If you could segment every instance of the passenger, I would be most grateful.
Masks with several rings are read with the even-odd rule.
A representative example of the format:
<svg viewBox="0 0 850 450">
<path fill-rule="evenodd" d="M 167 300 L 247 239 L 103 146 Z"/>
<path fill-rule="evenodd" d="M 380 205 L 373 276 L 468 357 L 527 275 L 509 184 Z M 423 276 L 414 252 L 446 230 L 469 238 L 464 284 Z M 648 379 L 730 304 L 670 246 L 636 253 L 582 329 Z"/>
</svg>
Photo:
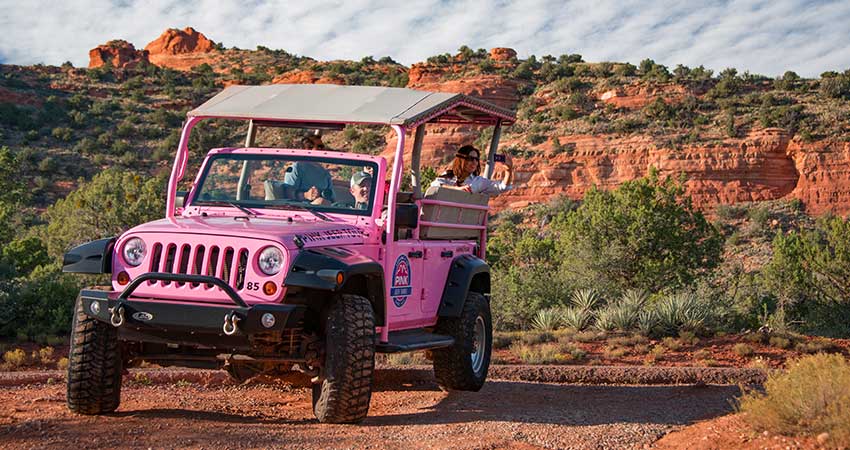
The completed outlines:
<svg viewBox="0 0 850 450">
<path fill-rule="evenodd" d="M 297 161 L 288 169 L 284 177 L 284 183 L 292 188 L 295 200 L 306 201 L 316 205 L 323 205 L 332 204 L 335 200 L 332 178 L 329 172 L 319 164 L 308 161 Z M 317 150 L 325 150 L 320 133 L 314 133 L 303 138 L 302 143 L 306 149 Z"/>
<path fill-rule="evenodd" d="M 352 202 L 342 202 L 334 204 L 335 206 L 353 209 L 364 210 L 368 209 L 370 201 L 370 197 L 373 179 L 372 175 L 364 171 L 360 171 L 353 174 L 350 180 L 350 193 L 352 194 L 354 201 Z"/>
<path fill-rule="evenodd" d="M 512 188 L 511 184 L 513 177 L 513 163 L 510 155 L 506 154 L 504 164 L 507 168 L 503 181 L 497 182 L 480 176 L 480 151 L 471 145 L 465 145 L 458 149 L 450 169 L 440 175 L 431 183 L 431 187 L 443 187 L 463 190 L 467 192 L 497 195 Z"/>
</svg>

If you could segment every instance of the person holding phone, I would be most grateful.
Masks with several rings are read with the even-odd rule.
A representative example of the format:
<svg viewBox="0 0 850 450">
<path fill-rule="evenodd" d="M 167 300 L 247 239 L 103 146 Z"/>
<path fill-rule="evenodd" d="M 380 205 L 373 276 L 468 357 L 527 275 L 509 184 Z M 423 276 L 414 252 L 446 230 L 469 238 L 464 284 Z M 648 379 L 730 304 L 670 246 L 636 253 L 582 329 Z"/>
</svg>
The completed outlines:
<svg viewBox="0 0 850 450">
<path fill-rule="evenodd" d="M 481 154 L 478 149 L 470 145 L 465 145 L 458 149 L 451 166 L 448 170 L 441 174 L 431 183 L 432 187 L 443 187 L 463 190 L 467 192 L 497 195 L 512 188 L 511 184 L 513 177 L 513 162 L 509 155 L 497 155 L 497 160 L 507 168 L 502 181 L 497 182 L 480 176 L 481 161 L 480 163 Z"/>
</svg>

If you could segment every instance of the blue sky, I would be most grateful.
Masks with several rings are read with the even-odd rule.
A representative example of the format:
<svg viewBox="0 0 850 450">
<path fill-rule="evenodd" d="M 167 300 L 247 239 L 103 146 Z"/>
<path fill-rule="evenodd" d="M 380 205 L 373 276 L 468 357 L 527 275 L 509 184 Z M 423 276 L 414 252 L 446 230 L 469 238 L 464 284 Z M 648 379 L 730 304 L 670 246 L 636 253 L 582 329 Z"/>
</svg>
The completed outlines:
<svg viewBox="0 0 850 450">
<path fill-rule="evenodd" d="M 519 1 L 488 0 L 470 1 L 428 0 L 265 1 L 201 0 L 104 1 L 90 0 L 42 1 L 0 0 L 0 61 L 9 64 L 60 64 L 67 60 L 80 67 L 88 64 L 88 50 L 112 39 L 126 39 L 141 49 L 167 28 L 191 26 L 224 45 L 252 49 L 259 45 L 325 60 L 389 56 L 407 65 L 440 53 L 456 51 L 463 43 L 473 48 L 510 47 L 518 50 L 519 56 L 578 53 L 587 61 L 627 61 L 636 64 L 646 57 L 672 67 L 677 64 L 702 65 L 717 70 L 730 67 L 775 77 L 790 69 L 810 78 L 828 70 L 842 71 L 850 68 L 850 1 L 753 0 L 657 1 L 622 0 L 562 1 L 539 0 Z"/>
</svg>

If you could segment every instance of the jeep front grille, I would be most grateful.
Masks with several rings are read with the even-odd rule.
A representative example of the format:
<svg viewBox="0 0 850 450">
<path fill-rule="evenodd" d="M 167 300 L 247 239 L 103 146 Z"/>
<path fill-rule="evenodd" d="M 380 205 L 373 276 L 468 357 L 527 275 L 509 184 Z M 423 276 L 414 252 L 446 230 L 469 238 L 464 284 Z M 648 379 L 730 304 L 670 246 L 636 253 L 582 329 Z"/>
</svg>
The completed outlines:
<svg viewBox="0 0 850 450">
<path fill-rule="evenodd" d="M 243 289 L 246 272 L 250 258 L 249 250 L 244 248 L 224 247 L 213 245 L 197 245 L 157 242 L 153 246 L 149 271 L 154 272 L 201 275 L 216 277 L 224 281 L 237 290 Z M 151 280 L 148 284 L 153 285 L 158 283 L 162 286 L 168 286 L 172 282 Z M 204 283 L 205 289 L 212 289 L 213 285 L 209 283 Z M 200 283 L 190 283 L 192 287 L 198 287 Z M 176 282 L 176 286 L 182 286 L 186 283 Z"/>
</svg>

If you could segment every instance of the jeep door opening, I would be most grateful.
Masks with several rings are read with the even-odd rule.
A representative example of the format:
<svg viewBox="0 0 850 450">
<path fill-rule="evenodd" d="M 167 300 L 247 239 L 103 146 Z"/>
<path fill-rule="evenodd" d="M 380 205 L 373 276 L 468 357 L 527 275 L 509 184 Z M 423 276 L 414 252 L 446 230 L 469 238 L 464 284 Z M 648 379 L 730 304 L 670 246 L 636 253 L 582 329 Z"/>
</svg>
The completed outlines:
<svg viewBox="0 0 850 450">
<path fill-rule="evenodd" d="M 82 289 L 75 305 L 67 383 L 69 409 L 82 414 L 107 414 L 119 407 L 122 371 L 144 361 L 166 366 L 225 369 L 235 380 L 298 371 L 311 377 L 314 414 L 323 423 L 359 422 L 368 414 L 376 352 L 388 353 L 427 350 L 439 384 L 446 389 L 479 391 L 485 381 L 491 356 L 490 275 L 485 259 L 488 197 L 440 187 L 422 191 L 419 163 L 426 124 L 463 124 L 494 127 L 484 175 L 491 177 L 501 128 L 516 121 L 512 111 L 464 95 L 378 87 L 319 85 L 230 86 L 188 114 L 168 184 L 165 218 L 137 226 L 120 235 L 79 245 L 64 256 L 64 272 L 111 274 L 111 286 L 107 290 Z M 388 125 L 395 131 L 397 142 L 391 167 L 383 157 L 340 151 L 256 147 L 255 138 L 258 127 L 341 130 L 347 124 Z M 187 193 L 176 190 L 188 167 L 190 132 L 199 121 L 216 118 L 248 121 L 245 147 L 210 149 Z M 412 192 L 401 192 L 407 134 L 412 134 L 411 171 Z"/>
</svg>

